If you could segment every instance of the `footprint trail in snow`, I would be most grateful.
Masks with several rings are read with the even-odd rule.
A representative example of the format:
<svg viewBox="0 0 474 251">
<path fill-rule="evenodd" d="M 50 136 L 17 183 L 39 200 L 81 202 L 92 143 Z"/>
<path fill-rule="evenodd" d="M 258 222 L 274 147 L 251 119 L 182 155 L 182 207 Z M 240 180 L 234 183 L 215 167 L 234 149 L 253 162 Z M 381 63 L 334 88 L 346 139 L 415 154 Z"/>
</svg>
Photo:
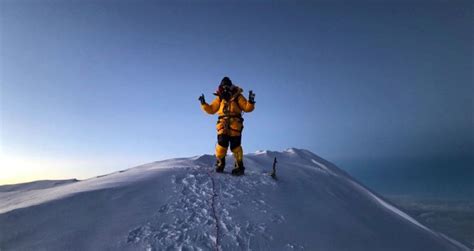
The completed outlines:
<svg viewBox="0 0 474 251">
<path fill-rule="evenodd" d="M 197 166 L 187 168 L 186 172 L 173 176 L 172 181 L 174 188 L 174 194 L 170 196 L 165 204 L 160 206 L 157 212 L 149 222 L 130 231 L 127 239 L 128 243 L 138 244 L 149 250 L 173 250 L 177 249 L 186 250 L 247 250 L 268 247 L 273 238 L 268 229 L 268 224 L 281 224 L 285 221 L 285 217 L 274 210 L 265 200 L 265 190 L 272 190 L 277 184 L 269 177 L 263 174 L 249 171 L 242 177 L 236 177 L 225 174 L 216 174 L 208 167 Z"/>
</svg>

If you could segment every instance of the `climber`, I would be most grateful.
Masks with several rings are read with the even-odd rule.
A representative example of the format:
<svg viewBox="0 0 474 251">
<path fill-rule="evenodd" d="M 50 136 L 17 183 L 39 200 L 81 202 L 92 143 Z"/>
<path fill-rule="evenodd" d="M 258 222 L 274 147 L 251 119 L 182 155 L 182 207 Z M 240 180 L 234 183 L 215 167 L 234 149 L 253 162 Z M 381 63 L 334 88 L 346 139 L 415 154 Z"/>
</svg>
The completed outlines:
<svg viewBox="0 0 474 251">
<path fill-rule="evenodd" d="M 225 165 L 225 158 L 229 145 L 235 160 L 235 166 L 231 173 L 234 175 L 243 175 L 245 168 L 243 162 L 243 150 L 241 146 L 241 135 L 243 128 L 243 123 L 242 112 L 250 112 L 254 110 L 255 104 L 255 94 L 250 90 L 248 101 L 242 94 L 243 90 L 239 87 L 232 84 L 232 81 L 228 77 L 224 77 L 215 93 L 216 97 L 210 104 L 207 104 L 203 93 L 199 98 L 202 109 L 209 114 L 214 114 L 217 112 L 219 116 L 217 123 L 217 143 L 215 153 L 217 161 L 216 166 L 216 172 L 223 172 Z"/>
</svg>

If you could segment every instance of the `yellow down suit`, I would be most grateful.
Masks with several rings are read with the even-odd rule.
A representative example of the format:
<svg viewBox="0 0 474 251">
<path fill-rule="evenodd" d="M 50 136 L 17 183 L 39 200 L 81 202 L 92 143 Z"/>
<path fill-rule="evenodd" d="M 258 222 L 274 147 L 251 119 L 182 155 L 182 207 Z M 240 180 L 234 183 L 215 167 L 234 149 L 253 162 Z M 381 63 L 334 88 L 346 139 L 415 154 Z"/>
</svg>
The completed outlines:
<svg viewBox="0 0 474 251">
<path fill-rule="evenodd" d="M 219 115 L 216 127 L 218 136 L 218 143 L 215 150 L 216 158 L 221 159 L 226 155 L 229 144 L 232 152 L 237 163 L 242 163 L 243 157 L 243 150 L 241 144 L 241 135 L 243 128 L 243 123 L 242 112 L 252 112 L 256 106 L 252 103 L 248 102 L 246 98 L 242 94 L 242 89 L 237 87 L 236 90 L 230 98 L 226 100 L 218 96 L 209 104 L 205 103 L 201 105 L 202 109 L 209 114 L 213 114 L 217 113 Z"/>
</svg>

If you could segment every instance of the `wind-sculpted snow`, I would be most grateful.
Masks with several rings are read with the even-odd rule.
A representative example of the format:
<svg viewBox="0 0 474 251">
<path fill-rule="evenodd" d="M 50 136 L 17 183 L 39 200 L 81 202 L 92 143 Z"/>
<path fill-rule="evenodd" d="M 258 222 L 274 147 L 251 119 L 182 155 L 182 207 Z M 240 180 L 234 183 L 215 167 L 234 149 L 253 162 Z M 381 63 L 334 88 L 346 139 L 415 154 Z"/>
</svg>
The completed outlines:
<svg viewBox="0 0 474 251">
<path fill-rule="evenodd" d="M 48 188 L 55 187 L 76 182 L 79 181 L 76 179 L 71 179 L 67 180 L 43 180 L 25 183 L 19 184 L 10 185 L 6 185 L 0 186 L 0 192 L 19 192 L 35 190 L 47 189 Z"/>
<path fill-rule="evenodd" d="M 246 175 L 240 178 L 229 175 L 233 161 L 228 156 L 226 174 L 213 173 L 214 157 L 209 155 L 160 161 L 87 180 L 56 185 L 41 185 L 41 189 L 32 190 L 21 184 L 15 185 L 15 189 L 0 189 L 0 250 L 325 250 L 329 251 L 336 250 L 469 250 L 465 246 L 424 226 L 376 194 L 354 180 L 346 173 L 323 159 L 306 150 L 290 149 L 282 152 L 262 151 L 245 155 Z M 278 158 L 277 171 L 277 181 L 269 176 L 274 156 Z"/>
</svg>

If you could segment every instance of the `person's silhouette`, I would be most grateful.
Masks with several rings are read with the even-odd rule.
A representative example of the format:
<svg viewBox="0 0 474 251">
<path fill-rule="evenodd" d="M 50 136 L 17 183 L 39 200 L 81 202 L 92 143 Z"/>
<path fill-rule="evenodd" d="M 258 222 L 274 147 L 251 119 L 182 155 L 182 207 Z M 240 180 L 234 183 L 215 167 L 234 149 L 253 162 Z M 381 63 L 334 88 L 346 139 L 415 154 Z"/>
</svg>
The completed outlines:
<svg viewBox="0 0 474 251">
<path fill-rule="evenodd" d="M 232 84 L 232 81 L 228 77 L 224 77 L 215 93 L 216 97 L 210 104 L 207 104 L 203 94 L 199 97 L 201 104 L 201 108 L 206 112 L 210 114 L 214 114 L 217 112 L 219 114 L 217 125 L 218 142 L 216 146 L 215 153 L 217 161 L 216 166 L 216 172 L 223 172 L 225 165 L 225 158 L 229 144 L 235 159 L 235 167 L 232 171 L 232 175 L 243 175 L 245 168 L 243 162 L 243 150 L 241 145 L 241 141 L 243 126 L 242 112 L 252 112 L 255 107 L 255 94 L 250 90 L 248 101 L 242 94 L 243 90 L 239 87 Z"/>
</svg>

